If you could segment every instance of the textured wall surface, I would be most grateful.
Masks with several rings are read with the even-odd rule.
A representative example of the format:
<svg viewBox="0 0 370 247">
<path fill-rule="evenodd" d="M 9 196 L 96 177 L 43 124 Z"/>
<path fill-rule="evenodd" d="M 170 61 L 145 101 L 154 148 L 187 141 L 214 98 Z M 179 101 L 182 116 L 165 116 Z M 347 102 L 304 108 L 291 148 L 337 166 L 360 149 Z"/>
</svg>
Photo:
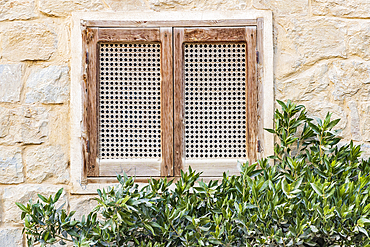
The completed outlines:
<svg viewBox="0 0 370 247">
<path fill-rule="evenodd" d="M 95 205 L 90 196 L 70 194 L 69 147 L 70 62 L 71 56 L 70 48 L 71 16 L 72 11 L 210 11 L 214 10 L 229 11 L 252 9 L 265 9 L 273 11 L 274 39 L 274 72 L 275 98 L 282 100 L 292 99 L 298 103 L 306 105 L 311 115 L 323 117 L 328 111 L 332 111 L 335 118 L 341 118 L 340 125 L 344 141 L 354 140 L 357 144 L 362 144 L 366 155 L 370 156 L 370 26 L 368 19 L 370 15 L 370 3 L 361 0 L 166 0 L 0 0 L 0 246 L 17 247 L 25 244 L 21 233 L 20 212 L 13 203 L 16 201 L 25 203 L 31 198 L 36 198 L 37 193 L 49 194 L 54 193 L 61 187 L 66 188 L 62 199 L 70 210 L 78 209 L 77 217 Z"/>
</svg>

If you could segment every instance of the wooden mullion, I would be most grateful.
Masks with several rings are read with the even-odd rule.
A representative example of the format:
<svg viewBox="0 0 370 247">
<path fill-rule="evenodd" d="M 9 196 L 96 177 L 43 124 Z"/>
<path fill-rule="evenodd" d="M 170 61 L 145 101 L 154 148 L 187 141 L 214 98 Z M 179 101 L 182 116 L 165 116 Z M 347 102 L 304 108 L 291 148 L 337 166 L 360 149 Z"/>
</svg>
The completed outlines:
<svg viewBox="0 0 370 247">
<path fill-rule="evenodd" d="M 161 130 L 162 163 L 161 166 L 161 176 L 173 176 L 173 108 L 173 72 L 172 49 L 172 28 L 160 28 L 161 50 Z"/>
<path fill-rule="evenodd" d="M 84 101 L 84 120 L 86 124 L 86 134 L 87 138 L 86 142 L 86 148 L 84 157 L 86 157 L 87 176 L 99 176 L 99 166 L 97 162 L 98 152 L 99 151 L 98 144 L 98 92 L 99 94 L 98 85 L 98 63 L 99 59 L 97 49 L 98 29 L 94 28 L 87 28 L 86 31 L 86 50 L 85 61 L 87 68 L 87 81 L 85 90 L 86 94 L 86 97 Z"/>
<path fill-rule="evenodd" d="M 184 138 L 184 92 L 183 69 L 183 51 L 184 29 L 180 28 L 174 28 L 174 92 L 174 175 L 179 176 L 184 164 L 184 155 L 185 151 Z"/>
<path fill-rule="evenodd" d="M 250 162 L 255 162 L 257 159 L 257 139 L 258 135 L 257 102 L 257 95 L 256 70 L 256 27 L 246 27 L 247 54 L 247 73 L 246 88 L 247 110 L 247 150 L 248 158 Z"/>
</svg>

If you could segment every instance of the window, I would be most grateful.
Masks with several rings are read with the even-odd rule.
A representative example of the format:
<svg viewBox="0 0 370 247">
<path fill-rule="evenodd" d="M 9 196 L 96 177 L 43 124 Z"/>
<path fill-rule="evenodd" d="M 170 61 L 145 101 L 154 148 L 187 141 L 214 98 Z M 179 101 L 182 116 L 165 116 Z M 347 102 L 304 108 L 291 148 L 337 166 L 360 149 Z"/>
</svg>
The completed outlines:
<svg viewBox="0 0 370 247">
<path fill-rule="evenodd" d="M 76 15 L 74 23 L 82 23 L 82 33 L 73 32 L 75 36 L 80 36 L 82 58 L 72 60 L 81 64 L 83 82 L 81 91 L 72 91 L 72 113 L 79 111 L 73 105 L 81 105 L 80 144 L 72 142 L 71 149 L 72 172 L 77 165 L 78 155 L 73 149 L 81 148 L 81 182 L 98 183 L 105 181 L 112 181 L 117 174 L 125 172 L 145 181 L 148 177 L 179 177 L 181 169 L 192 168 L 203 172 L 202 176 L 213 178 L 222 176 L 223 172 L 227 171 L 231 174 L 238 174 L 237 161 L 254 160 L 266 154 L 266 149 L 271 149 L 263 129 L 269 126 L 264 120 L 266 113 L 273 115 L 270 108 L 266 110 L 266 103 L 273 102 L 273 98 L 266 99 L 264 59 L 271 61 L 264 53 L 264 18 L 247 19 L 191 20 L 168 21 L 164 20 L 144 21 L 122 20 L 95 20 L 91 17 L 84 20 L 82 16 L 76 22 Z M 72 128 L 72 139 L 79 133 Z M 78 74 L 77 69 L 72 69 L 72 73 Z M 79 119 L 72 114 L 72 118 Z"/>
<path fill-rule="evenodd" d="M 257 110 L 256 53 L 256 26 L 220 27 L 206 27 L 114 28 L 88 28 L 86 32 L 86 44 L 87 86 L 84 115 L 88 132 L 86 156 L 88 176 L 115 176 L 123 171 L 131 175 L 140 176 L 179 176 L 181 169 L 191 166 L 195 169 L 203 172 L 203 176 L 217 177 L 227 170 L 232 173 L 238 173 L 236 165 L 238 160 L 255 160 L 258 149 L 257 132 Z"/>
</svg>

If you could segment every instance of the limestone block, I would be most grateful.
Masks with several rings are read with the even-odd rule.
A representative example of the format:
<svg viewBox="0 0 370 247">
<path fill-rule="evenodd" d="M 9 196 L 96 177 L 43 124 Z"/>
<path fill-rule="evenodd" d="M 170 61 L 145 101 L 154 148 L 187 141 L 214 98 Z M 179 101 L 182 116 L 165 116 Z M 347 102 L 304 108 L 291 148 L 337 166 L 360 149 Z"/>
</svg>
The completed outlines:
<svg viewBox="0 0 370 247">
<path fill-rule="evenodd" d="M 0 144 L 4 144 L 11 145 L 21 141 L 20 124 L 19 117 L 19 113 L 18 115 L 19 109 L 17 108 L 13 109 L 9 109 L 4 107 L 0 107 Z"/>
<path fill-rule="evenodd" d="M 251 0 L 198 0 L 195 5 L 196 10 L 236 10 L 245 9 L 246 7 L 251 5 Z"/>
<path fill-rule="evenodd" d="M 16 22 L 11 24 L 6 28 L 2 34 L 2 45 L 3 57 L 9 60 L 14 61 L 37 60 L 48 60 L 52 55 L 55 51 L 57 47 L 57 35 L 51 27 L 45 24 L 39 23 Z"/>
<path fill-rule="evenodd" d="M 148 0 L 148 1 L 150 8 L 154 9 L 155 10 L 171 9 L 176 10 L 182 9 L 180 10 L 188 9 L 193 9 L 197 1 L 195 0 Z"/>
<path fill-rule="evenodd" d="M 33 0 L 0 0 L 0 21 L 7 20 L 24 20 L 29 19 L 33 17 L 36 17 L 37 15 L 35 11 L 35 1 Z"/>
<path fill-rule="evenodd" d="M 70 134 L 70 122 L 69 109 L 69 105 L 65 104 L 61 105 L 59 105 L 53 106 L 52 110 L 49 113 L 49 117 L 48 130 L 49 128 L 48 138 L 49 142 L 54 144 L 55 145 L 68 146 L 70 139 L 69 132 Z M 66 147 L 66 150 L 70 148 Z"/>
<path fill-rule="evenodd" d="M 370 2 L 361 0 L 313 0 L 311 4 L 312 6 L 312 13 L 315 15 L 319 15 L 323 16 L 324 15 L 342 17 L 360 17 L 364 18 L 366 17 L 370 17 Z"/>
<path fill-rule="evenodd" d="M 366 159 L 366 160 L 370 158 L 370 144 L 368 143 L 364 143 L 362 144 L 361 145 L 361 150 L 363 153 L 362 152 L 361 158 Z"/>
<path fill-rule="evenodd" d="M 22 156 L 21 149 L 16 147 L 6 147 L 2 146 L 4 147 L 0 147 L 0 184 L 13 184 L 22 183 L 24 180 L 23 169 Z"/>
<path fill-rule="evenodd" d="M 0 107 L 0 144 L 4 144 L 11 145 L 16 143 L 33 144 L 41 144 L 48 138 L 48 134 L 49 112 L 46 108 L 42 107 L 26 106 L 14 108 L 9 109 L 4 107 Z"/>
<path fill-rule="evenodd" d="M 298 0 L 294 1 L 286 0 L 254 0 L 254 2 L 253 6 L 257 8 L 269 9 L 273 11 L 277 16 L 283 16 L 295 14 L 307 15 L 308 13 L 309 5 L 309 1 L 307 0 Z"/>
<path fill-rule="evenodd" d="M 147 0 L 150 8 L 159 11 L 164 9 L 167 10 L 224 10 L 233 10 L 244 9 L 250 5 L 251 0 Z"/>
<path fill-rule="evenodd" d="M 331 63 L 331 67 L 329 71 L 327 76 L 329 81 L 333 83 L 334 87 L 332 91 L 332 94 L 335 100 L 342 100 L 353 96 L 366 84 L 370 83 L 370 63 L 359 60 L 345 60 L 341 61 L 338 61 Z"/>
<path fill-rule="evenodd" d="M 310 117 L 318 117 L 322 119 L 323 119 L 325 118 L 327 113 L 331 111 L 332 115 L 331 120 L 340 119 L 341 119 L 339 123 L 337 125 L 335 129 L 343 129 L 343 130 L 347 127 L 348 119 L 347 115 L 342 106 L 326 101 L 316 101 L 312 100 L 314 101 L 303 102 L 303 103 L 306 107 Z"/>
<path fill-rule="evenodd" d="M 355 101 L 351 101 L 347 103 L 350 110 L 351 122 L 351 133 L 352 137 L 351 139 L 355 141 L 361 141 L 360 124 L 360 119 L 357 107 L 357 103 Z"/>
<path fill-rule="evenodd" d="M 366 21 L 352 21 L 348 23 L 348 50 L 350 55 L 356 56 L 366 60 L 370 60 L 370 24 Z"/>
<path fill-rule="evenodd" d="M 2 202 L 3 191 L 5 187 L 1 187 L 0 185 L 0 207 L 2 210 L 3 206 L 3 200 Z M 0 213 L 0 224 L 2 223 L 3 219 L 4 212 L 1 210 Z"/>
<path fill-rule="evenodd" d="M 275 60 L 275 78 L 280 79 L 286 77 L 300 69 L 303 63 L 303 59 L 298 52 L 297 45 L 291 40 L 290 35 L 291 30 L 288 25 L 287 27 L 277 24 L 276 23 L 275 28 L 276 43 L 275 46 L 276 51 Z"/>
<path fill-rule="evenodd" d="M 331 94 L 335 100 L 342 101 L 353 96 L 363 89 L 366 84 L 370 83 L 370 63 L 359 60 L 352 59 L 350 60 L 328 60 L 318 63 L 306 70 L 300 73 L 297 73 L 287 79 L 276 80 L 277 97 L 285 100 L 290 99 L 295 101 L 322 100 L 328 100 Z M 329 85 L 333 85 L 331 89 L 329 91 Z"/>
<path fill-rule="evenodd" d="M 98 201 L 94 200 L 94 196 L 90 196 L 73 196 L 70 200 L 70 211 L 76 211 L 76 212 L 73 217 L 77 220 L 81 220 L 83 215 L 85 215 L 85 217 L 97 206 L 97 202 Z"/>
<path fill-rule="evenodd" d="M 48 121 L 49 114 L 47 109 L 43 107 L 25 106 L 21 108 L 21 116 L 20 116 L 22 120 L 21 124 L 21 128 L 22 142 L 26 144 L 38 144 L 42 143 L 47 139 L 48 135 L 48 125 L 49 119 Z"/>
<path fill-rule="evenodd" d="M 146 4 L 145 0 L 128 0 L 124 1 L 120 0 L 105 0 L 106 4 L 110 7 L 109 8 L 115 11 L 132 10 L 143 10 L 148 9 Z"/>
<path fill-rule="evenodd" d="M 27 181 L 36 183 L 40 183 L 51 180 L 57 183 L 67 183 L 69 180 L 69 175 L 67 155 L 63 151 L 62 146 L 50 146 L 52 145 L 44 146 L 43 145 L 39 146 L 27 147 L 25 150 L 24 160 L 27 169 L 26 170 Z"/>
<path fill-rule="evenodd" d="M 362 126 L 361 133 L 362 131 L 363 140 L 366 141 L 370 141 L 370 118 L 369 118 L 370 116 L 369 116 L 367 117 L 366 117 Z"/>
<path fill-rule="evenodd" d="M 284 101 L 289 99 L 295 102 L 301 101 L 309 101 L 314 99 L 327 100 L 328 98 L 328 92 L 329 82 L 326 75 L 329 69 L 329 65 L 326 63 L 320 63 L 303 72 L 296 75 L 295 76 L 285 80 L 276 80 L 276 94 L 278 98 Z"/>
<path fill-rule="evenodd" d="M 360 113 L 359 113 L 363 121 L 363 122 L 361 125 L 361 132 L 363 140 L 364 141 L 370 141 L 370 103 L 368 102 L 362 102 L 360 105 Z"/>
<path fill-rule="evenodd" d="M 276 78 L 283 78 L 288 76 L 300 69 L 304 66 L 311 65 L 323 59 L 343 57 L 344 59 L 347 55 L 346 44 L 346 37 L 347 27 L 345 22 L 341 21 L 322 18 L 309 18 L 311 19 L 291 17 L 293 18 L 278 18 L 277 39 L 276 48 L 277 46 L 276 55 L 277 62 L 275 71 L 276 71 Z M 287 64 L 284 64 L 287 57 Z"/>
<path fill-rule="evenodd" d="M 363 84 L 363 85 L 360 91 L 356 94 L 356 98 L 357 98 L 359 102 L 370 101 L 370 84 Z"/>
<path fill-rule="evenodd" d="M 96 11 L 104 8 L 103 1 L 99 0 L 40 0 L 39 5 L 40 11 L 48 15 L 55 16 L 67 16 L 71 15 L 72 12 L 77 11 Z"/>
<path fill-rule="evenodd" d="M 68 66 L 50 66 L 48 67 L 34 70 L 29 77 L 26 83 L 26 96 L 25 103 L 34 103 L 38 102 L 45 103 L 63 103 L 68 100 L 69 92 L 69 70 Z"/>
<path fill-rule="evenodd" d="M 3 198 L 3 213 L 4 211 L 3 220 L 4 223 L 13 223 L 18 224 L 22 222 L 20 218 L 21 214 L 21 210 L 16 206 L 15 201 L 23 204 L 27 204 L 31 199 L 35 203 L 39 199 L 37 194 L 41 194 L 46 197 L 52 195 L 54 196 L 57 191 L 61 188 L 60 186 L 46 185 L 23 184 L 20 185 L 8 187 L 4 189 Z M 63 193 L 55 207 L 60 207 L 64 202 L 65 204 L 64 208 L 68 208 L 68 201 L 65 189 Z"/>
<path fill-rule="evenodd" d="M 22 82 L 23 68 L 22 64 L 3 64 L 5 65 L 0 65 L 0 102 L 12 102 L 12 103 L 21 101 L 20 100 L 20 96 L 22 87 Z"/>
<path fill-rule="evenodd" d="M 23 238 L 22 229 L 20 228 L 12 228 L 6 227 L 8 228 L 0 228 L 0 246 L 7 247 L 19 247 L 23 246 Z"/>
</svg>

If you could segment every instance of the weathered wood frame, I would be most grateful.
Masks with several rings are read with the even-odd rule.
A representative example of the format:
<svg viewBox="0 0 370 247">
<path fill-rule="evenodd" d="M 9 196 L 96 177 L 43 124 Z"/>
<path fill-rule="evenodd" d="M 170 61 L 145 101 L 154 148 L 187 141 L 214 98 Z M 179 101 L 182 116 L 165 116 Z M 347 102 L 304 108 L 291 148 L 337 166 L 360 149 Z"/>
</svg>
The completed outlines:
<svg viewBox="0 0 370 247">
<path fill-rule="evenodd" d="M 263 148 L 263 127 L 261 123 L 262 111 L 262 87 L 257 86 L 263 67 L 258 66 L 258 57 L 262 57 L 263 23 L 263 18 L 247 20 L 187 21 L 96 21 L 89 20 L 84 24 L 86 28 L 83 34 L 83 47 L 86 64 L 86 71 L 84 75 L 83 94 L 84 117 L 83 130 L 83 149 L 84 165 L 82 177 L 88 182 L 97 183 L 115 181 L 115 178 L 101 177 L 97 163 L 98 149 L 97 122 L 98 118 L 97 105 L 98 101 L 97 78 L 97 44 L 101 41 L 124 42 L 137 41 L 144 42 L 147 38 L 154 38 L 148 34 L 136 36 L 131 39 L 127 37 L 127 30 L 134 33 L 138 30 L 145 32 L 149 29 L 160 29 L 159 42 L 172 42 L 172 29 L 179 30 L 189 29 L 196 27 L 218 28 L 223 27 L 231 27 L 245 30 L 244 38 L 239 37 L 240 41 L 247 42 L 248 46 L 248 61 L 254 61 L 248 64 L 248 82 L 247 89 L 254 89 L 246 91 L 248 100 L 247 106 L 248 112 L 247 119 L 253 119 L 247 127 L 248 139 L 248 156 L 251 161 L 256 160 L 259 151 Z M 178 102 L 173 105 L 174 97 L 164 97 L 165 102 L 162 101 L 162 124 L 167 123 L 162 129 L 162 152 L 164 160 L 161 167 L 159 176 L 179 176 L 183 163 L 183 149 L 182 138 L 173 133 L 182 133 L 183 128 L 175 115 L 181 116 L 183 113 Z M 162 90 L 166 90 L 168 95 L 172 94 L 177 100 L 180 93 L 175 78 L 179 76 L 174 75 L 174 82 L 171 74 L 161 75 L 170 78 L 172 86 L 161 87 Z M 176 61 L 172 62 L 172 56 L 161 60 L 170 65 L 179 66 L 177 59 L 180 55 L 173 53 Z M 166 48 L 166 54 L 172 54 L 172 44 Z M 165 127 L 167 133 L 171 133 L 171 128 L 175 128 L 172 135 L 163 136 Z M 108 34 L 116 27 L 123 30 L 119 32 Z M 214 41 L 232 41 L 231 39 L 217 39 Z M 141 181 L 149 179 L 142 176 Z M 177 39 L 175 35 L 174 40 L 176 46 Z M 172 90 L 174 85 L 177 90 Z M 173 114 L 174 118 L 168 119 Z M 95 62 L 91 61 L 95 58 Z"/>
<path fill-rule="evenodd" d="M 87 28 L 85 32 L 84 47 L 86 51 L 85 55 L 86 71 L 86 79 L 83 88 L 84 95 L 83 98 L 84 111 L 85 141 L 83 145 L 84 159 L 84 171 L 88 177 L 109 176 L 115 176 L 123 170 L 130 175 L 143 176 L 140 172 L 143 162 L 149 162 L 150 167 L 145 174 L 145 176 L 173 176 L 173 150 L 172 146 L 173 140 L 173 85 L 172 80 L 173 76 L 172 49 L 172 28 L 164 27 L 159 28 Z M 144 161 L 123 163 L 115 162 L 105 163 L 101 168 L 98 159 L 98 130 L 99 114 L 98 110 L 99 98 L 99 69 L 98 42 L 131 42 L 150 43 L 157 42 L 161 43 L 161 128 L 162 160 L 157 162 Z"/>
<path fill-rule="evenodd" d="M 179 176 L 182 169 L 185 168 L 184 125 L 184 117 L 185 111 L 184 96 L 183 43 L 220 42 L 242 42 L 247 44 L 246 55 L 247 60 L 246 67 L 246 120 L 246 135 L 247 153 L 248 159 L 252 162 L 256 161 L 257 153 L 257 135 L 258 131 L 257 124 L 257 95 L 256 70 L 256 26 L 250 26 L 248 27 L 222 27 L 174 28 L 174 50 L 177 50 L 174 54 L 175 71 L 174 76 L 174 147 L 174 170 L 175 176 Z M 203 176 L 221 176 L 223 172 L 228 170 L 232 174 L 237 174 L 238 172 L 235 161 L 226 162 L 228 160 L 221 159 L 214 161 L 218 165 L 214 165 L 209 169 L 204 169 L 213 162 L 209 161 L 193 163 L 192 168 L 199 171 L 203 171 Z"/>
</svg>

